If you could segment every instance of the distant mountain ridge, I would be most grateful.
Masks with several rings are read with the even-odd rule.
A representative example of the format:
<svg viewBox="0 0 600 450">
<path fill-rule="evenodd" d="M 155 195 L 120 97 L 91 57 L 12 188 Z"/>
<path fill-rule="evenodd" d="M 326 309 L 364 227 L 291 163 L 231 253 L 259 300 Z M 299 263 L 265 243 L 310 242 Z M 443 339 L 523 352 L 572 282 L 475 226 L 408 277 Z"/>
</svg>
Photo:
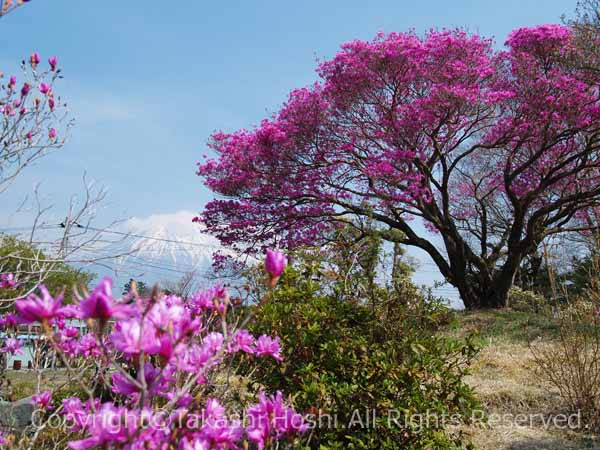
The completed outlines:
<svg viewBox="0 0 600 450">
<path fill-rule="evenodd" d="M 190 272 L 195 272 L 199 278 L 211 272 L 213 255 L 216 251 L 226 255 L 235 256 L 234 252 L 221 246 L 218 240 L 204 231 L 200 225 L 191 221 L 195 214 L 185 211 L 181 211 L 173 214 L 160 214 L 141 219 L 135 218 L 128 220 L 125 224 L 126 232 L 130 234 L 125 241 L 123 253 L 128 253 L 115 259 L 114 267 L 116 275 L 115 285 L 122 284 L 131 278 L 149 283 L 153 283 L 168 280 L 175 281 Z"/>
</svg>

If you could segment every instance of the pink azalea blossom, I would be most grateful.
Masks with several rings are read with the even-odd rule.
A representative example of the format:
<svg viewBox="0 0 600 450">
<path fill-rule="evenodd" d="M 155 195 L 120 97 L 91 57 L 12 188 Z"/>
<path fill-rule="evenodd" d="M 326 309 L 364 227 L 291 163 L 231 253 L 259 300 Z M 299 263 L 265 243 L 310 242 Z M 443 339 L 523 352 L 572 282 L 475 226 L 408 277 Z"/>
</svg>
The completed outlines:
<svg viewBox="0 0 600 450">
<path fill-rule="evenodd" d="M 20 320 L 18 316 L 12 313 L 1 316 L 0 317 L 0 327 L 13 327 L 20 323 Z"/>
<path fill-rule="evenodd" d="M 124 443 L 128 440 L 129 436 L 135 433 L 136 423 L 134 415 L 125 408 L 116 406 L 111 403 L 103 403 L 96 413 L 91 413 L 87 420 L 88 425 L 87 430 L 91 436 L 85 439 L 68 442 L 69 448 L 76 450 L 86 450 L 91 448 L 104 446 L 108 447 Z"/>
<path fill-rule="evenodd" d="M 70 431 L 77 432 L 83 429 L 85 425 L 86 421 L 88 415 L 80 399 L 76 397 L 71 397 L 64 399 L 62 403 L 63 407 L 63 416 L 67 419 L 67 423 L 70 427 Z"/>
<path fill-rule="evenodd" d="M 286 436 L 291 436 L 305 432 L 309 428 L 302 416 L 296 413 L 290 406 L 286 405 L 283 401 L 282 393 L 279 391 L 273 396 L 267 396 L 263 393 L 259 394 L 259 403 L 253 406 L 248 409 L 248 414 L 250 421 L 247 431 L 248 438 L 257 444 L 259 450 L 263 450 L 271 439 L 280 439 Z"/>
<path fill-rule="evenodd" d="M 229 296 L 226 288 L 220 285 L 195 293 L 190 300 L 190 304 L 196 313 L 200 313 L 204 311 L 209 311 L 216 310 L 219 312 L 225 311 L 226 307 L 226 301 Z"/>
<path fill-rule="evenodd" d="M 211 444 L 206 440 L 198 437 L 194 437 L 190 440 L 186 439 L 182 442 L 182 450 L 211 450 Z"/>
<path fill-rule="evenodd" d="M 58 316 L 61 311 L 63 298 L 62 294 L 55 297 L 51 296 L 46 287 L 41 283 L 39 290 L 42 296 L 40 298 L 37 294 L 32 293 L 25 299 L 20 299 L 15 302 L 15 308 L 19 317 L 24 323 L 41 322 L 46 322 Z"/>
<path fill-rule="evenodd" d="M 13 355 L 23 355 L 22 346 L 20 342 L 16 339 L 16 338 L 12 337 L 11 338 L 7 338 L 4 343 L 4 347 L 0 348 L 0 352 L 9 353 Z"/>
<path fill-rule="evenodd" d="M 94 319 L 107 320 L 114 317 L 116 319 L 125 319 L 130 317 L 133 313 L 134 305 L 126 305 L 117 303 L 113 297 L 111 292 L 112 286 L 112 281 L 108 276 L 101 280 L 92 293 L 80 302 L 79 306 L 81 310 L 83 319 Z"/>
<path fill-rule="evenodd" d="M 262 357 L 266 356 L 270 356 L 274 358 L 279 361 L 282 361 L 283 359 L 282 355 L 280 354 L 281 348 L 279 340 L 279 337 L 272 338 L 272 337 L 266 335 L 262 335 L 256 340 L 255 352 L 256 356 Z"/>
<path fill-rule="evenodd" d="M 47 390 L 42 392 L 41 392 L 32 396 L 32 402 L 38 407 L 44 409 L 51 410 L 54 408 L 51 406 L 52 396 L 52 392 Z"/>
<path fill-rule="evenodd" d="M 245 439 L 272 444 L 277 440 L 288 440 L 305 429 L 302 418 L 289 406 L 283 402 L 281 394 L 272 397 L 260 396 L 259 404 L 251 408 L 250 415 L 258 419 L 245 429 L 240 421 L 229 418 L 225 406 L 213 394 L 211 373 L 233 357 L 232 353 L 242 351 L 250 355 L 281 357 L 279 340 L 263 335 L 257 341 L 247 330 L 231 328 L 226 322 L 227 315 L 206 315 L 202 308 L 196 313 L 195 306 L 174 295 L 162 295 L 133 303 L 124 319 L 116 321 L 110 334 L 95 332 L 82 333 L 68 322 L 67 318 L 107 320 L 117 318 L 115 311 L 120 305 L 111 295 L 111 282 L 108 278 L 102 280 L 94 290 L 76 305 L 61 306 L 62 297 L 53 298 L 42 285 L 40 298 L 35 293 L 16 303 L 20 321 L 51 321 L 52 328 L 47 330 L 51 345 L 65 358 L 94 358 L 100 369 L 95 382 L 112 391 L 111 402 L 102 403 L 99 398 L 92 398 L 83 403 L 79 397 L 64 398 L 60 412 L 67 428 L 78 436 L 67 441 L 68 449 L 79 450 L 98 448 L 131 449 L 160 449 L 173 447 L 182 450 L 229 450 L 242 448 Z M 163 427 L 165 419 L 185 418 L 188 412 L 202 413 L 202 421 L 196 425 L 181 426 L 175 435 L 171 426 Z M 31 398 L 38 408 L 52 410 L 52 393 L 44 390 Z M 223 287 L 215 287 L 202 301 L 218 307 L 219 301 L 228 297 Z M 20 348 L 15 338 L 6 338 L 1 352 L 17 352 Z M 18 322 L 4 316 L 0 321 L 5 326 Z M 161 409 L 166 403 L 173 407 L 165 418 Z M 197 315 L 208 320 L 204 324 Z M 223 334 L 213 329 L 227 330 Z"/>
<path fill-rule="evenodd" d="M 237 331 L 228 347 L 228 351 L 232 353 L 240 351 L 250 354 L 254 354 L 255 350 L 254 346 L 255 340 L 254 336 L 251 333 L 244 329 Z"/>
<path fill-rule="evenodd" d="M 0 275 L 0 288 L 5 289 L 12 289 L 17 288 L 18 284 L 13 274 L 11 273 L 3 273 L 1 274 Z"/>
<path fill-rule="evenodd" d="M 161 348 L 161 342 L 155 328 L 150 322 L 146 321 L 143 323 L 138 319 L 134 319 L 118 322 L 114 331 L 111 335 L 112 342 L 118 350 L 130 355 L 137 354 L 143 351 L 147 354 L 156 354 L 160 352 Z"/>
<path fill-rule="evenodd" d="M 131 396 L 140 392 L 141 381 L 141 373 L 138 373 L 139 380 L 135 380 L 130 379 L 121 373 L 119 372 L 112 375 L 113 392 L 127 396 Z M 160 369 L 154 367 L 151 363 L 147 362 L 144 366 L 144 378 L 147 389 L 152 394 L 156 393 L 159 386 L 159 381 Z"/>
</svg>

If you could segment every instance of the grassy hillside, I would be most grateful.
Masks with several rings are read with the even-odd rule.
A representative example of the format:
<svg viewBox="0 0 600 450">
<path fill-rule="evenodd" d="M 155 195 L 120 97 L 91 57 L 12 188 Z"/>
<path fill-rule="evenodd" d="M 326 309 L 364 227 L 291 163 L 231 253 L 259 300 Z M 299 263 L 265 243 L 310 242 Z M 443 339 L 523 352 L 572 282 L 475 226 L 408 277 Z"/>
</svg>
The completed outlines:
<svg viewBox="0 0 600 450">
<path fill-rule="evenodd" d="M 600 437 L 578 432 L 569 431 L 545 424 L 553 415 L 565 413 L 565 407 L 557 391 L 544 383 L 536 374 L 534 359 L 529 346 L 532 341 L 539 345 L 554 345 L 559 328 L 551 319 L 538 315 L 520 312 L 504 311 L 458 312 L 456 319 L 445 332 L 458 336 L 476 332 L 482 348 L 467 381 L 474 388 L 486 414 L 490 415 L 494 423 L 484 426 L 471 426 L 466 430 L 472 435 L 474 444 L 484 450 L 525 450 L 600 449 Z"/>
</svg>

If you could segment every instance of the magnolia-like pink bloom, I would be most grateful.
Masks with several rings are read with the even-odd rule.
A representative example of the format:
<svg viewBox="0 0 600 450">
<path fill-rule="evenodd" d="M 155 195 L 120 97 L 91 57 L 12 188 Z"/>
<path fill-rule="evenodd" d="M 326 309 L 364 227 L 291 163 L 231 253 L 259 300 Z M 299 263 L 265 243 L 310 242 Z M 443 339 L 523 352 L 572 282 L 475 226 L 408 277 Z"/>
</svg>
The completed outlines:
<svg viewBox="0 0 600 450">
<path fill-rule="evenodd" d="M 48 94 L 51 90 L 51 86 L 46 83 L 42 82 L 39 86 L 39 91 L 43 94 Z"/>
<path fill-rule="evenodd" d="M 11 76 L 9 79 L 8 87 L 10 91 L 11 90 L 16 86 L 17 80 L 16 76 Z"/>
<path fill-rule="evenodd" d="M 7 289 L 13 289 L 17 287 L 17 282 L 13 274 L 11 273 L 3 273 L 1 274 L 0 275 L 0 288 Z"/>
<path fill-rule="evenodd" d="M 4 347 L 0 349 L 0 352 L 7 353 L 9 353 L 13 355 L 22 355 L 23 353 L 21 344 L 16 338 L 12 337 L 5 340 Z"/>
<path fill-rule="evenodd" d="M 50 139 L 56 139 L 57 135 L 56 129 L 54 128 L 50 128 L 49 133 L 48 135 Z"/>
<path fill-rule="evenodd" d="M 55 101 L 53 95 L 50 95 L 48 99 L 48 105 L 50 110 L 53 111 L 55 107 Z"/>
<path fill-rule="evenodd" d="M 55 71 L 56 69 L 58 60 L 56 56 L 55 56 L 48 58 L 48 62 L 52 71 Z"/>
<path fill-rule="evenodd" d="M 32 68 L 35 69 L 40 62 L 40 56 L 38 52 L 34 52 L 30 57 L 29 63 L 30 62 Z"/>
<path fill-rule="evenodd" d="M 287 265 L 287 256 L 281 252 L 268 249 L 266 253 L 265 266 L 265 271 L 270 275 L 271 279 L 279 278 L 285 269 Z"/>
<path fill-rule="evenodd" d="M 11 117 L 15 115 L 16 113 L 14 106 L 9 104 L 10 105 L 5 105 L 4 107 L 0 108 L 4 115 Z"/>
<path fill-rule="evenodd" d="M 30 92 L 31 86 L 29 83 L 25 82 L 22 87 L 21 90 L 21 96 L 24 97 Z"/>
<path fill-rule="evenodd" d="M 62 293 L 56 297 L 52 297 L 44 285 L 40 283 L 39 288 L 42 295 L 41 297 L 32 292 L 26 299 L 20 299 L 15 302 L 15 308 L 19 317 L 24 323 L 41 322 L 47 321 L 54 318 L 60 314 L 62 305 L 63 298 Z"/>
<path fill-rule="evenodd" d="M 51 410 L 54 408 L 51 406 L 52 396 L 52 392 L 47 390 L 32 396 L 32 402 L 38 407 L 44 409 Z"/>
<path fill-rule="evenodd" d="M 269 356 L 274 358 L 279 361 L 284 360 L 280 353 L 281 349 L 279 337 L 272 338 L 266 335 L 262 335 L 257 339 L 255 349 L 255 354 L 260 357 Z"/>
</svg>

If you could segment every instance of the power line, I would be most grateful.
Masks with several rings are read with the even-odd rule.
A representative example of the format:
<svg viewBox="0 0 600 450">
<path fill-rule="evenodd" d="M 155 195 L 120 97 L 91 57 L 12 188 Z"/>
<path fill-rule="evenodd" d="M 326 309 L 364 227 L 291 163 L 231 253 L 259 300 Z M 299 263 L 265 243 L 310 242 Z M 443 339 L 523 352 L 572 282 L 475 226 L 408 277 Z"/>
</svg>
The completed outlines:
<svg viewBox="0 0 600 450">
<path fill-rule="evenodd" d="M 197 270 L 199 265 L 175 263 L 177 264 L 166 264 L 163 262 L 132 255 L 125 255 L 121 257 L 114 257 L 118 260 L 122 257 L 122 261 L 117 261 L 116 266 L 126 267 L 128 265 L 132 265 L 145 266 L 172 272 L 187 273 Z M 93 250 L 87 252 L 94 254 Z M 107 257 L 111 255 L 103 255 Z M 185 269 L 181 271 L 179 268 Z"/>
<path fill-rule="evenodd" d="M 75 226 L 80 229 L 94 231 L 101 233 L 105 233 L 119 235 L 127 237 L 133 237 L 158 241 L 179 244 L 184 245 L 188 245 L 205 248 L 224 249 L 225 247 L 216 244 L 214 245 L 182 240 L 178 240 L 145 235 L 141 234 L 112 230 L 108 228 L 98 228 L 80 225 L 75 222 Z M 31 230 L 31 227 L 14 227 L 10 228 L 6 228 L 0 229 L 2 231 Z M 64 225 L 60 224 L 56 225 L 41 226 L 37 229 L 59 229 L 64 228 Z"/>
<path fill-rule="evenodd" d="M 128 237 L 134 237 L 152 240 L 164 242 L 180 244 L 189 245 L 206 248 L 216 248 L 220 249 L 225 248 L 219 245 L 202 244 L 200 243 L 188 241 L 177 240 L 144 235 L 133 233 L 122 232 L 111 230 L 107 228 L 101 229 L 87 226 L 89 227 L 83 227 L 84 229 L 89 230 L 105 233 L 114 234 L 120 235 Z"/>
</svg>

